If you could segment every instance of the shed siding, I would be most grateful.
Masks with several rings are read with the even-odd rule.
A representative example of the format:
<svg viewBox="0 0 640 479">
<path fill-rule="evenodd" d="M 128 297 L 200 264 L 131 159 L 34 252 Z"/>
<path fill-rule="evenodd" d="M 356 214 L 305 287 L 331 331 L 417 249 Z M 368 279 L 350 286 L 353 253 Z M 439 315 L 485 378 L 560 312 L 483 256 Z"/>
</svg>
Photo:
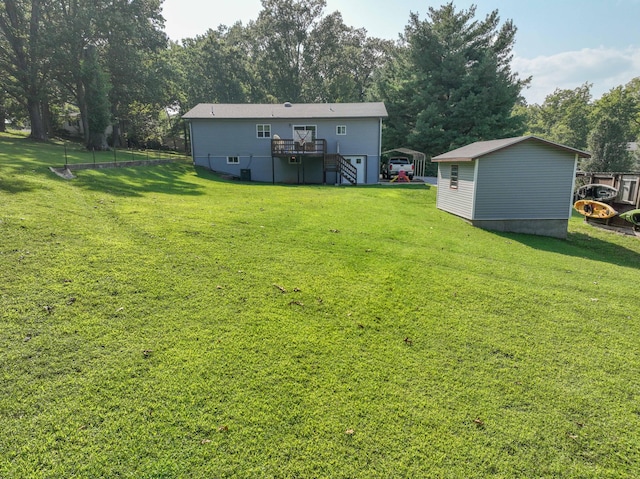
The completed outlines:
<svg viewBox="0 0 640 479">
<path fill-rule="evenodd" d="M 551 146 L 532 142 L 524 142 L 487 155 L 478 160 L 474 220 L 556 219 L 569 219 L 574 177 L 575 155 Z"/>
<path fill-rule="evenodd" d="M 293 139 L 293 125 L 316 125 L 316 138 L 327 140 L 327 152 L 345 155 L 364 156 L 366 160 L 365 181 L 369 183 L 377 183 L 380 160 L 380 123 L 378 118 L 334 119 L 301 119 L 195 119 L 191 120 L 193 162 L 197 165 L 228 174 L 240 175 L 240 170 L 247 168 L 252 169 L 252 181 L 272 182 L 275 170 L 275 180 L 279 182 L 298 182 L 319 183 L 323 181 L 323 172 L 322 161 L 317 158 L 303 158 L 304 166 L 291 165 L 285 160 L 276 158 L 272 162 L 270 138 L 256 138 L 256 124 L 271 124 L 271 135 L 277 135 L 284 139 Z M 347 135 L 336 135 L 336 125 L 345 125 L 347 130 Z M 226 159 L 230 156 L 240 157 L 240 164 L 228 165 Z"/>
<path fill-rule="evenodd" d="M 453 163 L 443 162 L 438 164 L 438 173 L 437 208 L 467 219 L 472 219 L 473 207 L 473 198 L 475 185 L 474 178 L 475 162 L 467 162 Z M 450 188 L 450 173 L 452 164 L 458 164 L 458 188 L 454 189 Z"/>
</svg>

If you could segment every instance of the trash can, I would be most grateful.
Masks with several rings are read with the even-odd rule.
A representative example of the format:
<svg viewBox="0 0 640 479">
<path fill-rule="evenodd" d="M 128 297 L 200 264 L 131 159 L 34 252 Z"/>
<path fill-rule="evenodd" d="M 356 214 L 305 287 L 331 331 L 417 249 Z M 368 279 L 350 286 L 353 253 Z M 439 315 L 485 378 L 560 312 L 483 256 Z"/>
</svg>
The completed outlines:
<svg viewBox="0 0 640 479">
<path fill-rule="evenodd" d="M 251 169 L 241 169 L 240 172 L 240 180 L 243 181 L 251 181 Z"/>
</svg>

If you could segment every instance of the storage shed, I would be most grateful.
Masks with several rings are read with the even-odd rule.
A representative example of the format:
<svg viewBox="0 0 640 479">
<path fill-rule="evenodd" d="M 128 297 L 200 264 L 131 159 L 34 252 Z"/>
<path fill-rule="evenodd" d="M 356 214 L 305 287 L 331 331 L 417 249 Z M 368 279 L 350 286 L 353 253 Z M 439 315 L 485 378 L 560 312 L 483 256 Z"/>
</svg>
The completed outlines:
<svg viewBox="0 0 640 479">
<path fill-rule="evenodd" d="M 578 159 L 590 157 L 589 153 L 533 136 L 511 138 L 478 142 L 433 157 L 432 161 L 438 163 L 438 178 L 437 207 L 467 220 L 475 226 L 490 230 L 524 233 L 563 238 L 567 236 L 568 221 L 572 213 L 572 197 Z"/>
</svg>

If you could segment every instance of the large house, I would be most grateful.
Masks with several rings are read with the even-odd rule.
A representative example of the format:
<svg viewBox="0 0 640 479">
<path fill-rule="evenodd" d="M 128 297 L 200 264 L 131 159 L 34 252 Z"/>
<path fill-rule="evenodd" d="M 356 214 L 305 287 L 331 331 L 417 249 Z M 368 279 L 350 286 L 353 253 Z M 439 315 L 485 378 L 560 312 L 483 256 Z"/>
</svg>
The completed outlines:
<svg viewBox="0 0 640 479">
<path fill-rule="evenodd" d="M 519 137 L 477 142 L 431 158 L 438 166 L 437 208 L 455 214 L 484 229 L 533 234 L 563 238 L 567 236 L 568 221 L 572 214 L 572 200 L 578 157 L 589 157 L 589 153 L 532 136 Z"/>
<path fill-rule="evenodd" d="M 373 184 L 379 182 L 382 120 L 388 117 L 384 103 L 347 103 L 297 104 L 288 102 L 283 104 L 199 104 L 183 116 L 189 123 L 193 164 L 252 181 L 286 183 Z"/>
</svg>

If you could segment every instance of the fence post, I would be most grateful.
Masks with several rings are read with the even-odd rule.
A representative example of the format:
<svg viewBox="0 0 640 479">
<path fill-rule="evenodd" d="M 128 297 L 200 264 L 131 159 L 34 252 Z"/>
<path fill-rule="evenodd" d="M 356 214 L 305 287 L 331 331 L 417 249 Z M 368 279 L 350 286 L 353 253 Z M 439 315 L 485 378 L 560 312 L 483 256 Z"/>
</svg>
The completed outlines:
<svg viewBox="0 0 640 479">
<path fill-rule="evenodd" d="M 96 164 L 95 151 L 95 147 L 92 147 L 93 162 L 94 168 Z"/>
</svg>

